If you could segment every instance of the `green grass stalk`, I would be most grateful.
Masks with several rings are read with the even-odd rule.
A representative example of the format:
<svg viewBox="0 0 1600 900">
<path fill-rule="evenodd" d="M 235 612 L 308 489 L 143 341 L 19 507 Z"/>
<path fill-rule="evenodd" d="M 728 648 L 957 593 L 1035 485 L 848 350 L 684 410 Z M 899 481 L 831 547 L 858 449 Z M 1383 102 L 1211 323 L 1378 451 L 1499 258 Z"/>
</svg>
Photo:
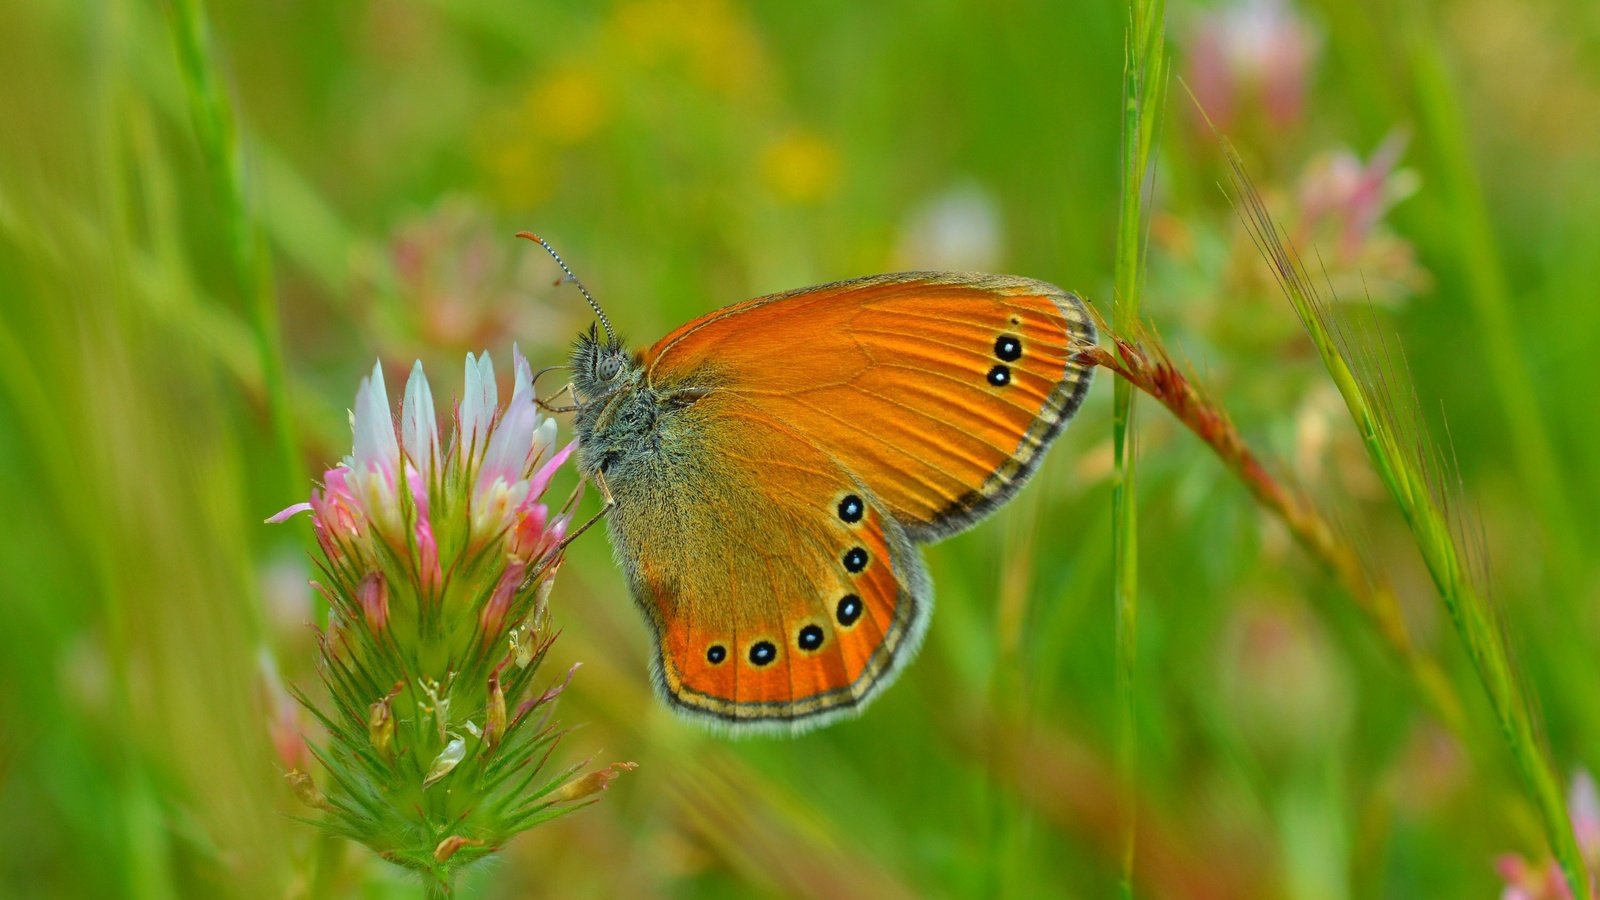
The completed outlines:
<svg viewBox="0 0 1600 900">
<path fill-rule="evenodd" d="M 1358 344 L 1336 319 L 1296 254 L 1271 217 L 1231 147 L 1229 155 L 1238 209 L 1343 398 L 1373 466 L 1402 513 L 1425 564 L 1490 701 L 1519 777 L 1542 819 L 1547 838 L 1577 899 L 1591 899 L 1590 884 L 1567 812 L 1559 778 L 1544 751 L 1530 695 L 1514 664 L 1489 598 L 1481 531 L 1461 510 L 1459 476 L 1452 461 L 1422 433 L 1415 394 L 1403 361 L 1383 338 Z"/>
<path fill-rule="evenodd" d="M 1115 266 L 1114 328 L 1126 329 L 1138 322 L 1144 262 L 1145 213 L 1143 189 L 1152 175 L 1152 160 L 1167 84 L 1164 0 L 1132 0 L 1125 39 L 1121 160 L 1121 198 Z M 1119 380 L 1114 387 L 1113 436 L 1116 471 L 1113 494 L 1113 586 L 1115 610 L 1115 690 L 1117 711 L 1118 770 L 1125 789 L 1121 855 L 1122 895 L 1131 898 L 1137 829 L 1131 793 L 1138 780 L 1136 683 L 1138 598 L 1137 591 L 1137 515 L 1135 417 L 1135 394 L 1126 380 Z"/>
<path fill-rule="evenodd" d="M 282 353 L 279 320 L 268 254 L 246 194 L 240 142 L 231 102 L 217 74 L 210 41 L 210 29 L 201 0 L 172 0 L 168 11 L 177 64 L 201 156 L 206 164 L 213 195 L 221 210 L 221 223 L 226 232 L 230 261 L 243 305 L 249 316 L 279 462 L 277 480 L 286 497 L 302 492 L 305 476 L 296 441 L 286 373 Z"/>
</svg>

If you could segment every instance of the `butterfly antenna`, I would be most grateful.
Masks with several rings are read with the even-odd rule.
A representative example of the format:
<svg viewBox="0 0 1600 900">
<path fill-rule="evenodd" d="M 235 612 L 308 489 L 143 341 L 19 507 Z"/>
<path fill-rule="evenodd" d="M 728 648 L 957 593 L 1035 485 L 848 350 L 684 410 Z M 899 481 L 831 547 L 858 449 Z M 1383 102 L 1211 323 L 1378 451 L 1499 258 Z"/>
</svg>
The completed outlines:
<svg viewBox="0 0 1600 900">
<path fill-rule="evenodd" d="M 600 306 L 587 289 L 550 244 L 539 235 L 526 231 L 521 231 L 515 235 L 536 243 L 546 250 L 565 274 L 575 285 L 597 315 L 609 339 L 614 343 L 616 338 L 608 318 Z"/>
</svg>

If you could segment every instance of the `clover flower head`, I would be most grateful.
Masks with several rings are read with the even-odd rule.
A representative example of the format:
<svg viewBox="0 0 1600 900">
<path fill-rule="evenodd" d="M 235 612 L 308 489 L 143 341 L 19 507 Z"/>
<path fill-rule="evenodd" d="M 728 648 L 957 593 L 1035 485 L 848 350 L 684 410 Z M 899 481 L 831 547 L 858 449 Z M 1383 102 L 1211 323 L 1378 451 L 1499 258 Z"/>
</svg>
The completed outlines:
<svg viewBox="0 0 1600 900">
<path fill-rule="evenodd" d="M 353 449 L 305 500 L 268 519 L 274 523 L 309 512 L 321 552 L 318 587 L 331 606 L 329 626 L 321 635 L 319 668 L 331 701 L 326 709 L 311 708 L 328 734 L 325 744 L 308 746 L 327 779 L 319 789 L 304 765 L 286 773 L 295 794 L 326 812 L 322 824 L 447 889 L 458 869 L 494 852 L 517 832 L 579 806 L 621 768 L 581 777 L 574 767 L 545 780 L 537 772 L 559 735 L 545 714 L 566 684 L 537 686 L 538 668 L 554 637 L 545 620 L 550 586 L 560 563 L 575 497 L 553 512 L 543 498 L 553 479 L 571 457 L 573 445 L 556 450 L 556 424 L 538 409 L 530 366 L 514 348 L 511 397 L 502 407 L 489 354 L 467 355 L 463 398 L 453 411 L 454 433 L 442 440 L 431 386 L 419 362 L 410 372 L 396 420 L 380 364 L 361 382 L 351 414 Z M 276 733 L 285 754 L 297 745 Z"/>
</svg>

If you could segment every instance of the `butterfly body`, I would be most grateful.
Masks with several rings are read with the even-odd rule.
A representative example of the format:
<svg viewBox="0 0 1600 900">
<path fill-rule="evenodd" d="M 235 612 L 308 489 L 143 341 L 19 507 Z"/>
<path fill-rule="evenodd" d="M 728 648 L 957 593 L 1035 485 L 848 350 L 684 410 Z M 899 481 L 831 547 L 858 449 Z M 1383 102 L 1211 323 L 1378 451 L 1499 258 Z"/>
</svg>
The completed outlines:
<svg viewBox="0 0 1600 900">
<path fill-rule="evenodd" d="M 1085 394 L 1091 372 L 1074 354 L 1094 333 L 1081 300 L 1042 282 L 1004 276 L 910 273 L 843 282 L 749 301 L 697 318 L 638 355 L 591 332 L 580 339 L 573 359 L 580 469 L 603 484 L 614 502 L 607 525 L 633 595 L 656 637 L 655 681 L 670 706 L 737 731 L 799 731 L 859 710 L 913 657 L 931 616 L 932 590 L 915 545 L 964 529 L 998 506 L 1024 483 Z"/>
</svg>

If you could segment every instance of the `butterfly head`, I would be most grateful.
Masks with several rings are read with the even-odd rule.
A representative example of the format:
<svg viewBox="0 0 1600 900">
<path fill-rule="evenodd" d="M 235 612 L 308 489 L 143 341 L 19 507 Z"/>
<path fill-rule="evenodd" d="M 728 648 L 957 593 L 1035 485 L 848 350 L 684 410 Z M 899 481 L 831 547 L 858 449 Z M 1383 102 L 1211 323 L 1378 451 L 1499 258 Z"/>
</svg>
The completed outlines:
<svg viewBox="0 0 1600 900">
<path fill-rule="evenodd" d="M 619 479 L 626 479 L 626 472 L 611 473 L 613 465 L 622 463 L 622 470 L 627 470 L 629 461 L 637 461 L 637 448 L 648 436 L 656 422 L 658 410 L 650 391 L 642 389 L 645 369 L 617 338 L 609 335 L 603 337 L 593 327 L 579 335 L 572 358 L 572 381 L 577 407 L 573 424 L 579 443 L 579 467 L 586 476 L 598 473 L 618 474 Z"/>
<path fill-rule="evenodd" d="M 613 393 L 627 386 L 636 379 L 640 369 L 619 338 L 611 336 L 602 337 L 594 326 L 586 332 L 580 334 L 572 356 L 573 384 L 581 402 L 589 402 Z"/>
</svg>

